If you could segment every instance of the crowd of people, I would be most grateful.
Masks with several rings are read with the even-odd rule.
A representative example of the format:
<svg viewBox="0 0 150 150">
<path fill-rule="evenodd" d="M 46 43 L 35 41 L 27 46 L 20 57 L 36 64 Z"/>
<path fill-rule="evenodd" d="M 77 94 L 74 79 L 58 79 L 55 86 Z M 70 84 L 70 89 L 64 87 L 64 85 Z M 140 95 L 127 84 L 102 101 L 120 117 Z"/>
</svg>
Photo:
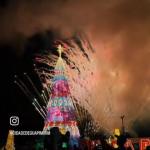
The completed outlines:
<svg viewBox="0 0 150 150">
<path fill-rule="evenodd" d="M 45 136 L 44 145 L 44 150 L 90 150 L 88 146 L 82 147 L 84 148 L 78 147 L 75 145 L 73 146 L 69 145 L 70 133 L 68 132 L 67 131 L 65 135 L 63 135 L 60 133 L 58 128 L 56 127 L 54 128 L 52 128 L 50 132 L 51 132 L 51 135 L 46 137 Z M 91 149 L 95 150 L 111 150 L 115 149 L 122 150 L 131 150 L 131 147 L 125 148 L 126 139 L 127 139 L 126 135 L 121 135 L 119 136 L 115 135 L 117 139 L 117 142 L 118 148 L 114 148 L 107 143 L 105 139 L 100 139 L 100 143 L 102 144 L 97 145 Z M 61 146 L 64 144 L 62 143 L 66 143 L 67 146 L 65 147 Z"/>
<path fill-rule="evenodd" d="M 127 139 L 127 136 L 124 134 L 118 135 L 114 135 L 117 140 L 116 139 L 117 148 L 115 148 L 108 142 L 103 138 L 101 138 L 97 141 L 100 141 L 98 145 L 98 143 L 94 145 L 91 147 L 88 146 L 90 145 L 82 144 L 72 146 L 70 143 L 70 133 L 68 130 L 65 135 L 61 133 L 57 127 L 55 127 L 50 130 L 50 132 L 51 134 L 44 137 L 44 143 L 42 142 L 43 143 L 43 147 L 37 149 L 36 145 L 31 145 L 30 147 L 27 143 L 27 145 L 23 147 L 17 147 L 17 144 L 16 146 L 16 150 L 115 150 L 133 150 L 130 146 L 129 147 L 125 147 Z M 147 145 L 146 150 L 150 150 L 150 146 L 148 146 Z M 4 146 L 2 150 L 7 150 Z M 84 138 L 83 141 L 85 141 Z M 133 149 L 136 150 L 138 149 Z"/>
</svg>

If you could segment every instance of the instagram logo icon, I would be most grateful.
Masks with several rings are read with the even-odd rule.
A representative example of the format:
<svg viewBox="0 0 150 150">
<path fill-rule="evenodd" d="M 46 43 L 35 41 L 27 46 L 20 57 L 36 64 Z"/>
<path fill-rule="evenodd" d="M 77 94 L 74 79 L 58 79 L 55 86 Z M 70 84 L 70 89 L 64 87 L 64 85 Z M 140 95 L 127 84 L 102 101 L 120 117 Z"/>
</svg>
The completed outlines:
<svg viewBox="0 0 150 150">
<path fill-rule="evenodd" d="M 13 116 L 11 117 L 10 118 L 10 125 L 15 126 L 19 125 L 19 118 L 17 116 Z"/>
</svg>

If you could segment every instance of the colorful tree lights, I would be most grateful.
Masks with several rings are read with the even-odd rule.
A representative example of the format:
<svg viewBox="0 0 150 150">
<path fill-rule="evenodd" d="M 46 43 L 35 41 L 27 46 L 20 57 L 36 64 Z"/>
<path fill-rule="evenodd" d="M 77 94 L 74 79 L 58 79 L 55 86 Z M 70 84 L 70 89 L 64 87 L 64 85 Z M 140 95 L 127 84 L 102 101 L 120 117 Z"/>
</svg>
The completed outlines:
<svg viewBox="0 0 150 150">
<path fill-rule="evenodd" d="M 45 122 L 44 129 L 45 130 L 49 130 L 53 127 L 59 127 L 60 131 L 69 131 L 71 136 L 71 144 L 73 145 L 78 143 L 79 133 L 79 132 L 76 121 L 75 120 L 75 113 L 73 103 L 71 99 L 71 95 L 68 83 L 68 80 L 66 76 L 65 75 L 66 68 L 65 67 L 63 61 L 61 57 L 61 54 L 63 50 L 63 48 L 59 45 L 58 49 L 59 55 L 59 57 L 57 63 L 55 67 L 55 73 L 54 77 L 52 81 L 53 81 L 50 99 L 48 103 L 48 111 Z"/>
</svg>

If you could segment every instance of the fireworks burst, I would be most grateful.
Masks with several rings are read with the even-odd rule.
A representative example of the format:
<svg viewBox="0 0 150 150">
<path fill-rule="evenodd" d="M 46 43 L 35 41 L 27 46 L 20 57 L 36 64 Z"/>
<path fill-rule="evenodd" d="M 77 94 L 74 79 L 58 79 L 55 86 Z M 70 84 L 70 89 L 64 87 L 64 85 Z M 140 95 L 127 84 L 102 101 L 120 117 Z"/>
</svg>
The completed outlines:
<svg viewBox="0 0 150 150">
<path fill-rule="evenodd" d="M 28 88 L 19 77 L 15 76 L 15 80 L 14 83 L 18 85 L 28 98 L 34 106 L 35 108 L 44 119 L 45 119 L 46 114 L 47 110 L 46 106 L 48 102 L 48 98 L 47 94 L 49 93 L 44 92 L 44 89 L 41 94 L 38 91 L 30 78 L 25 72 L 24 74 L 25 76 L 32 87 L 33 87 L 34 91 L 37 94 L 33 94 L 31 91 L 30 92 Z"/>
<path fill-rule="evenodd" d="M 82 131 L 82 135 L 87 136 L 93 136 L 98 132 L 100 128 L 98 124 L 94 121 L 89 113 L 88 113 L 86 109 L 89 108 L 89 111 L 93 111 L 91 101 L 85 98 L 85 101 L 82 101 L 81 98 L 83 92 L 88 92 L 89 89 L 84 87 L 85 83 L 93 83 L 90 81 L 86 81 L 86 77 L 88 76 L 88 71 L 86 72 L 85 73 L 84 62 L 88 61 L 87 62 L 87 66 L 92 60 L 90 60 L 88 54 L 87 56 L 86 49 L 88 49 L 88 50 L 91 54 L 95 52 L 87 41 L 82 40 L 80 36 L 76 37 L 76 38 L 69 40 L 64 43 L 63 41 L 57 40 L 55 42 L 55 46 L 56 48 L 58 44 L 62 44 L 65 49 L 63 56 L 66 63 L 67 68 L 67 72 L 66 73 L 70 81 L 70 86 L 72 93 L 72 97 L 74 104 L 76 115 L 77 121 L 79 125 L 79 129 Z M 45 119 L 47 112 L 48 101 L 49 101 L 51 93 L 52 80 L 54 76 L 54 72 L 53 68 L 55 67 L 58 56 L 55 55 L 50 52 L 46 51 L 41 54 L 36 54 L 36 58 L 35 60 L 36 64 L 34 64 L 35 70 L 38 75 L 43 87 L 41 94 L 38 91 L 36 87 L 30 78 L 25 72 L 24 75 L 32 87 L 34 91 L 34 95 L 19 77 L 15 76 L 15 83 L 19 86 L 29 99 L 41 116 Z M 85 58 L 81 61 L 79 61 L 75 62 L 76 57 L 82 57 Z M 79 68 L 82 63 L 83 69 Z M 78 91 L 80 91 L 80 93 L 76 97 Z M 73 69 L 73 72 L 68 71 Z M 88 69 L 89 70 L 90 70 L 90 65 Z M 79 76 L 79 79 L 76 78 Z M 91 74 L 93 74 L 92 71 Z M 38 67 L 41 66 L 43 67 Z"/>
<path fill-rule="evenodd" d="M 76 112 L 76 117 L 80 127 L 80 125 L 83 120 L 87 120 L 89 123 L 88 116 L 86 110 L 98 124 L 92 125 L 96 130 L 91 129 L 94 135 L 99 129 L 105 130 L 109 134 L 113 134 L 115 128 L 121 128 L 121 123 L 120 116 L 125 114 L 125 124 L 126 130 L 130 130 L 132 125 L 135 121 L 141 114 L 135 112 L 135 109 L 132 109 L 132 102 L 127 101 L 127 102 L 121 100 L 123 94 L 126 92 L 128 84 L 127 80 L 129 75 L 127 71 L 122 69 L 121 63 L 114 67 L 113 65 L 114 55 L 115 51 L 110 48 L 104 41 L 105 46 L 99 46 L 95 45 L 96 51 L 92 48 L 87 38 L 84 36 L 77 35 L 76 37 L 65 41 L 56 40 L 54 46 L 56 47 L 60 44 L 65 48 L 62 55 L 67 71 L 66 73 L 68 77 L 72 96 Z M 41 115 L 44 119 L 47 112 L 47 105 L 50 98 L 51 91 L 52 79 L 54 75 L 54 69 L 58 56 L 50 51 L 45 51 L 40 54 L 37 54 L 35 59 L 36 65 L 35 65 L 35 70 L 39 77 L 43 87 L 43 91 L 41 94 L 39 93 L 29 77 L 25 74 L 29 82 L 32 86 L 37 96 L 36 97 L 32 94 L 18 77 L 16 77 L 16 82 L 28 97 L 37 110 Z M 139 112 L 144 110 L 143 109 L 149 101 L 149 99 L 147 99 L 145 104 L 143 104 Z M 136 108 L 139 109 L 140 103 L 137 103 Z M 90 135 L 87 131 L 85 135 Z"/>
<path fill-rule="evenodd" d="M 95 57 L 96 53 L 95 51 L 90 44 L 86 38 L 86 40 L 81 36 L 77 35 L 74 39 L 66 40 L 65 42 L 58 40 L 55 41 L 55 47 L 56 47 L 60 44 L 64 47 L 64 51 L 63 56 L 64 59 L 66 64 L 67 71 L 66 73 L 69 79 L 70 86 L 72 95 L 72 98 L 74 102 L 75 107 L 78 105 L 85 108 L 92 116 L 95 121 L 99 123 L 100 127 L 108 133 L 111 134 L 113 133 L 114 129 L 108 122 L 108 120 L 117 119 L 119 120 L 120 116 L 115 114 L 117 113 L 114 110 L 115 106 L 114 102 L 112 100 L 112 95 L 111 90 L 114 83 L 106 78 L 102 79 L 104 80 L 99 80 L 100 70 L 100 66 L 98 66 L 97 61 L 98 61 Z M 51 53 L 47 52 L 36 56 L 39 56 L 35 59 L 38 63 L 46 65 L 46 67 L 36 67 L 39 68 L 35 70 L 37 70 L 40 77 L 42 77 L 43 81 L 43 86 L 45 89 L 49 89 L 48 84 L 51 83 L 51 79 L 54 75 L 52 70 L 48 69 L 49 68 L 54 68 L 57 60 L 58 58 L 57 56 Z M 78 113 L 80 117 L 81 115 L 77 112 L 80 110 L 76 109 L 77 115 Z M 98 84 L 101 85 L 101 89 L 98 88 Z M 105 93 L 102 92 L 105 91 Z"/>
<path fill-rule="evenodd" d="M 94 121 L 94 120 L 87 110 L 84 109 L 86 108 L 79 106 L 77 103 L 76 105 L 76 117 L 78 124 L 78 128 L 80 129 L 80 133 L 82 136 L 83 137 L 90 137 L 91 139 L 95 137 L 95 135 L 100 133 L 101 131 L 100 132 L 100 127 L 97 122 Z"/>
<path fill-rule="evenodd" d="M 76 38 L 69 40 L 65 41 L 65 42 L 58 40 L 55 41 L 55 47 L 57 47 L 60 43 L 64 48 L 64 50 L 63 57 L 66 63 L 67 72 L 66 72 L 69 79 L 70 86 L 72 95 L 72 98 L 75 104 L 73 105 L 80 105 L 80 106 L 85 108 L 91 114 L 95 121 L 98 121 L 104 130 L 105 129 L 110 135 L 111 133 L 106 123 L 105 116 L 104 117 L 100 117 L 97 112 L 96 109 L 98 102 L 98 98 L 96 93 L 92 93 L 93 89 L 97 89 L 97 80 L 93 79 L 98 75 L 97 71 L 97 67 L 94 62 L 96 60 L 93 60 L 95 54 L 95 50 L 93 49 L 88 41 L 89 40 L 83 40 L 82 36 L 77 35 Z M 51 53 L 47 53 L 45 54 L 39 55 L 36 59 L 36 61 L 45 65 L 46 63 L 47 67 L 43 68 L 38 68 L 38 73 L 41 78 L 42 75 L 42 78 L 46 81 L 43 83 L 43 87 L 47 89 L 47 84 L 51 82 L 51 78 L 54 76 L 53 72 L 50 72 L 48 68 L 54 68 L 56 64 L 56 62 L 58 58 L 57 56 Z M 108 117 L 108 114 L 111 115 L 108 109 L 105 113 Z M 93 103 L 93 99 L 95 99 L 95 103 Z M 80 110 L 76 109 L 76 113 Z M 108 100 L 107 99 L 108 103 L 112 103 Z M 114 106 L 109 106 L 112 107 Z M 102 112 L 103 114 L 103 109 Z"/>
</svg>

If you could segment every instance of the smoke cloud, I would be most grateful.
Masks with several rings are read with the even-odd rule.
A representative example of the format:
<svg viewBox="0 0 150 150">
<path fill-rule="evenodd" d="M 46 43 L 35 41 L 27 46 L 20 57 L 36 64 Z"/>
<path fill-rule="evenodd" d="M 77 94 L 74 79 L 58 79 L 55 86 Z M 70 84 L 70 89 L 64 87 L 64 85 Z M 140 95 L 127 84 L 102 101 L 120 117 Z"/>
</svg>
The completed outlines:
<svg viewBox="0 0 150 150">
<path fill-rule="evenodd" d="M 99 39 L 99 37 L 107 36 L 111 37 L 118 33 L 122 32 L 129 33 L 134 36 L 133 38 L 137 37 L 136 35 L 142 34 L 142 36 L 146 36 L 149 30 L 149 8 L 150 6 L 149 1 L 144 0 L 143 2 L 134 0 L 130 1 L 129 0 L 125 1 L 125 0 L 120 1 L 110 0 L 104 1 L 102 0 L 93 2 L 92 0 L 81 0 L 83 1 L 78 0 L 74 1 L 70 0 L 42 0 L 32 1 L 28 0 L 22 1 L 17 0 L 10 3 L 7 8 L 1 10 L 1 15 L 0 19 L 1 19 L 0 25 L 1 33 L 0 40 L 10 39 L 14 39 L 14 37 L 18 37 L 20 35 L 27 37 L 29 37 L 38 32 L 53 28 L 61 31 L 63 37 L 66 36 L 70 36 L 76 31 L 80 29 Z M 137 29 L 139 33 L 133 32 Z M 128 35 L 124 35 L 124 36 L 128 37 Z M 140 38 L 140 42 L 141 40 L 144 38 Z"/>
<path fill-rule="evenodd" d="M 50 29 L 55 31 L 56 30 L 60 32 L 59 36 L 65 39 L 73 36 L 76 31 L 82 31 L 87 34 L 88 37 L 97 54 L 92 58 L 96 63 L 99 74 L 96 78 L 99 84 L 100 80 L 107 79 L 108 82 L 114 85 L 110 91 L 113 97 L 114 104 L 117 112 L 124 115 L 127 110 L 129 115 L 133 115 L 131 122 L 140 117 L 148 119 L 146 114 L 150 111 L 149 104 L 150 95 L 149 97 L 150 83 L 150 11 L 150 1 L 148 0 L 99 0 L 47 0 L 29 0 L 19 1 L 19 0 L 10 3 L 6 8 L 1 10 L 0 20 L 0 42 L 14 42 L 21 38 L 24 41 L 38 32 L 42 32 Z M 96 88 L 101 89 L 101 84 Z M 115 129 L 116 124 L 114 124 Z"/>
</svg>

